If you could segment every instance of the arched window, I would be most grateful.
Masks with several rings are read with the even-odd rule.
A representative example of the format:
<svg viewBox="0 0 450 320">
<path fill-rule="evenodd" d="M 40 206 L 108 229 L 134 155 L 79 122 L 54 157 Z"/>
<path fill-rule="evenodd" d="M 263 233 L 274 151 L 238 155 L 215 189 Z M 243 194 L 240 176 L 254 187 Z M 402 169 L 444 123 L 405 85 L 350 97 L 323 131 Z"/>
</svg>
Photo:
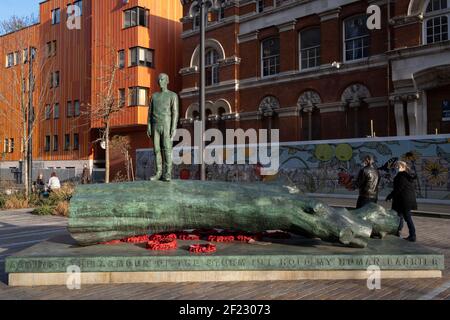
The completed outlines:
<svg viewBox="0 0 450 320">
<path fill-rule="evenodd" d="M 369 56 L 369 31 L 366 24 L 367 16 L 365 15 L 360 15 L 353 17 L 349 18 L 344 21 L 344 33 L 345 61 L 358 60 Z"/>
<path fill-rule="evenodd" d="M 219 83 L 219 66 L 218 59 L 219 61 L 219 56 L 218 52 L 214 49 L 213 48 L 209 48 L 206 52 L 205 57 L 205 62 L 206 82 L 206 86 L 210 86 Z"/>
<path fill-rule="evenodd" d="M 262 76 L 267 76 L 274 75 L 279 73 L 280 65 L 280 47 L 279 38 L 272 38 L 262 41 L 261 45 L 262 49 Z"/>
<path fill-rule="evenodd" d="M 313 28 L 300 32 L 300 53 L 301 69 L 307 69 L 316 67 L 320 66 L 320 55 L 321 37 L 320 28 Z"/>
<path fill-rule="evenodd" d="M 424 22 L 424 44 L 430 44 L 449 40 L 448 22 L 450 17 L 450 0 L 429 0 L 428 4 L 427 4 Z"/>
</svg>

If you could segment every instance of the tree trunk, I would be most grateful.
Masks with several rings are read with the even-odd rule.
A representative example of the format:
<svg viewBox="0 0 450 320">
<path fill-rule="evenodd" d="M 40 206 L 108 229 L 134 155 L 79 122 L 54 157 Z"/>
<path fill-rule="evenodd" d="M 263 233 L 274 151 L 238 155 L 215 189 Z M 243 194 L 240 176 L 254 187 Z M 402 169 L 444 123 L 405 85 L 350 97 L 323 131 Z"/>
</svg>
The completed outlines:
<svg viewBox="0 0 450 320">
<path fill-rule="evenodd" d="M 109 141 L 110 129 L 109 120 L 108 120 L 105 127 L 105 173 L 105 183 L 108 184 L 110 183 L 110 145 Z"/>
<path fill-rule="evenodd" d="M 23 155 L 22 157 L 23 161 L 22 168 L 23 172 L 22 173 L 24 186 L 25 188 L 25 194 L 28 200 L 30 195 L 29 184 L 29 179 L 31 179 L 28 174 L 28 146 L 26 136 L 26 130 L 24 130 L 23 147 Z"/>
<path fill-rule="evenodd" d="M 372 233 L 395 233 L 398 227 L 399 219 L 395 212 L 374 204 L 351 212 L 345 209 L 335 209 L 322 202 L 296 194 L 291 194 L 287 189 L 277 185 L 260 183 L 250 184 L 208 181 L 199 181 L 173 180 L 169 183 L 145 181 L 104 185 L 90 185 L 78 186 L 74 196 L 70 201 L 69 230 L 73 236 L 82 246 L 139 235 L 164 231 L 174 231 L 187 229 L 212 228 L 233 229 L 254 232 L 277 229 L 286 230 L 352 246 L 364 246 Z"/>
</svg>

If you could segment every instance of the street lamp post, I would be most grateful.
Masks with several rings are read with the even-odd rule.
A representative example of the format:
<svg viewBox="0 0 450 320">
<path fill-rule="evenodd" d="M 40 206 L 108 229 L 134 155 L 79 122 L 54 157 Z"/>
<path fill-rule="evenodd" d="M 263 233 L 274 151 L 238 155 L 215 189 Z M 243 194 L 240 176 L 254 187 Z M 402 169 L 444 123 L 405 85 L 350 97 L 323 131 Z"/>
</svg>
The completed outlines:
<svg viewBox="0 0 450 320">
<path fill-rule="evenodd" d="M 204 161 L 204 154 L 205 144 L 204 137 L 206 125 L 205 98 L 205 82 L 206 78 L 205 71 L 205 35 L 207 16 L 209 10 L 217 10 L 229 3 L 230 0 L 197 0 L 193 2 L 191 17 L 195 19 L 195 15 L 199 15 L 200 19 L 200 27 L 199 31 L 200 35 L 199 66 L 200 79 L 199 80 L 199 102 L 201 127 L 201 131 L 200 135 L 201 139 L 199 148 L 200 160 L 200 179 L 205 182 L 206 178 L 206 169 Z M 182 4 L 186 4 L 186 0 L 182 0 Z"/>
</svg>

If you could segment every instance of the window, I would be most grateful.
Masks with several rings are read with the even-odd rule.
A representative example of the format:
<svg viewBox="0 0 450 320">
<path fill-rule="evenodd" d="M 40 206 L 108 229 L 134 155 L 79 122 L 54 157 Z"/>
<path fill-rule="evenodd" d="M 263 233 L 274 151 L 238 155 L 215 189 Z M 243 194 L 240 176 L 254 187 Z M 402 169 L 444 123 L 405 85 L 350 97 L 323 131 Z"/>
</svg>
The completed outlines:
<svg viewBox="0 0 450 320">
<path fill-rule="evenodd" d="M 59 86 L 60 82 L 60 72 L 58 71 L 57 70 L 54 74 L 54 86 L 57 87 Z"/>
<path fill-rule="evenodd" d="M 50 105 L 46 105 L 45 108 L 45 118 L 46 120 L 50 119 L 51 115 L 51 107 Z"/>
<path fill-rule="evenodd" d="M 74 116 L 78 117 L 80 114 L 80 102 L 77 100 L 76 100 L 73 102 L 74 106 Z"/>
<path fill-rule="evenodd" d="M 70 134 L 65 134 L 64 141 L 64 150 L 66 150 L 66 151 L 70 149 Z"/>
<path fill-rule="evenodd" d="M 125 52 L 124 50 L 120 50 L 119 52 L 118 50 L 118 67 L 121 69 L 125 67 Z"/>
<path fill-rule="evenodd" d="M 301 65 L 301 69 L 307 69 L 316 67 L 320 66 L 320 51 L 321 39 L 320 28 L 314 28 L 307 30 L 300 32 L 300 49 Z"/>
<path fill-rule="evenodd" d="M 24 63 L 27 63 L 29 59 L 28 54 L 28 48 L 24 49 L 23 50 L 23 59 Z"/>
<path fill-rule="evenodd" d="M 56 40 L 48 42 L 47 42 L 46 46 L 47 52 L 47 57 L 51 57 L 56 55 Z"/>
<path fill-rule="evenodd" d="M 122 88 L 118 90 L 118 102 L 120 107 L 124 107 L 126 102 L 125 90 L 126 89 Z"/>
<path fill-rule="evenodd" d="M 148 10 L 138 7 L 137 7 L 124 11 L 124 28 L 132 27 L 137 26 L 142 26 L 147 27 L 148 25 Z"/>
<path fill-rule="evenodd" d="M 9 152 L 12 153 L 14 152 L 15 144 L 14 138 L 12 138 L 10 139 Z"/>
<path fill-rule="evenodd" d="M 8 55 L 7 53 L 6 60 L 6 67 L 8 68 L 14 66 L 14 55 L 13 53 L 9 53 Z"/>
<path fill-rule="evenodd" d="M 51 73 L 51 77 L 50 82 L 51 80 L 50 86 L 51 88 L 55 88 L 59 86 L 60 82 L 59 71 L 56 71 Z"/>
<path fill-rule="evenodd" d="M 219 55 L 216 50 L 212 49 L 208 49 L 205 55 L 205 64 L 206 82 L 206 86 L 208 86 L 219 83 L 219 62 L 218 64 Z"/>
<path fill-rule="evenodd" d="M 17 65 L 21 63 L 22 61 L 22 54 L 21 56 L 20 51 L 16 51 L 15 53 L 14 51 L 14 64 Z"/>
<path fill-rule="evenodd" d="M 58 8 L 53 10 L 52 11 L 52 23 L 53 25 L 61 23 L 60 22 L 60 9 Z"/>
<path fill-rule="evenodd" d="M 59 105 L 60 104 L 56 103 L 54 105 L 53 111 L 54 119 L 59 119 L 60 115 Z"/>
<path fill-rule="evenodd" d="M 47 57 L 51 57 L 52 55 L 52 42 L 47 42 L 46 46 L 47 50 Z"/>
<path fill-rule="evenodd" d="M 149 89 L 148 88 L 138 87 L 133 87 L 129 88 L 129 105 L 132 106 L 147 106 L 148 104 L 148 93 Z"/>
<path fill-rule="evenodd" d="M 58 151 L 58 135 L 54 135 L 53 138 L 53 151 Z"/>
<path fill-rule="evenodd" d="M 79 148 L 79 134 L 77 133 L 75 133 L 73 137 L 73 150 L 78 150 Z"/>
<path fill-rule="evenodd" d="M 79 16 L 83 15 L 82 14 L 82 0 L 77 0 L 79 1 L 75 1 L 73 4 L 73 5 L 78 7 L 80 12 Z"/>
<path fill-rule="evenodd" d="M 435 11 L 443 10 L 448 8 L 447 0 L 430 0 L 427 7 L 426 11 L 427 13 Z"/>
<path fill-rule="evenodd" d="M 47 152 L 51 151 L 50 150 L 50 137 L 48 134 L 46 137 L 45 135 L 45 139 L 44 150 Z"/>
<path fill-rule="evenodd" d="M 449 36 L 448 23 L 450 16 L 450 0 L 430 0 L 428 3 L 425 15 L 424 28 L 424 43 L 429 44 L 436 43 L 449 40 Z"/>
<path fill-rule="evenodd" d="M 56 44 L 56 40 L 55 40 L 51 42 L 52 50 L 52 55 L 54 56 L 56 55 L 56 51 L 57 47 Z"/>
<path fill-rule="evenodd" d="M 280 73 L 279 72 L 280 62 L 280 47 L 278 38 L 273 38 L 262 41 L 262 76 L 268 76 Z"/>
<path fill-rule="evenodd" d="M 6 153 L 10 152 L 9 151 L 9 139 L 7 138 L 5 138 L 4 148 L 3 152 Z"/>
<path fill-rule="evenodd" d="M 260 13 L 264 11 L 264 0 L 257 0 L 257 12 Z"/>
<path fill-rule="evenodd" d="M 345 60 L 347 61 L 356 60 L 368 57 L 369 53 L 369 32 L 367 28 L 366 21 L 367 18 L 365 14 L 360 16 L 354 17 L 348 19 L 344 22 L 345 48 Z"/>
<path fill-rule="evenodd" d="M 130 48 L 130 58 L 129 60 L 130 66 L 141 66 L 154 67 L 153 59 L 154 53 L 154 51 L 150 49 L 140 47 Z"/>
<path fill-rule="evenodd" d="M 72 107 L 72 103 L 73 102 L 69 101 L 67 103 L 67 109 L 66 111 L 67 117 L 73 117 L 74 115 L 74 109 Z"/>
<path fill-rule="evenodd" d="M 431 18 L 426 21 L 426 43 L 428 44 L 440 42 L 448 40 L 448 17 L 446 16 L 441 16 L 439 17 Z"/>
</svg>

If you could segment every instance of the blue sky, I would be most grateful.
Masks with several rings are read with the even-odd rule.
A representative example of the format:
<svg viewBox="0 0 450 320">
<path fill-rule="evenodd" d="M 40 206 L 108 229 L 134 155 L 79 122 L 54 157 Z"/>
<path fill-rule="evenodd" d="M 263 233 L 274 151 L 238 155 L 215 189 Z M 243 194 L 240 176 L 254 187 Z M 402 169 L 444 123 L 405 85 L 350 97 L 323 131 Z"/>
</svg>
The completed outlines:
<svg viewBox="0 0 450 320">
<path fill-rule="evenodd" d="M 44 0 L 0 0 L 0 21 L 7 19 L 13 15 L 22 16 L 27 16 L 33 13 L 37 18 L 39 15 L 39 3 Z"/>
</svg>

